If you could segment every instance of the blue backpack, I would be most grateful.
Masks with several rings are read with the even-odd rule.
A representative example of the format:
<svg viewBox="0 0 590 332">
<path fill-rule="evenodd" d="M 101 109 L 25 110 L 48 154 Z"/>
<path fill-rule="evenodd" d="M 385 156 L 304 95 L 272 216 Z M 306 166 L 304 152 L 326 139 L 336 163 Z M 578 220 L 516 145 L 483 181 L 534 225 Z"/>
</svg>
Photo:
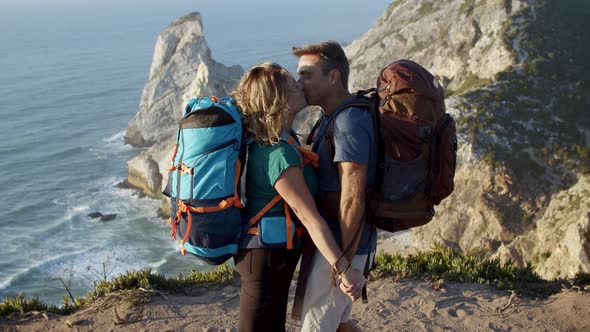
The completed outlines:
<svg viewBox="0 0 590 332">
<path fill-rule="evenodd" d="M 210 265 L 220 265 L 235 254 L 242 234 L 241 211 L 243 207 L 239 194 L 239 185 L 245 153 L 243 118 L 232 98 L 203 97 L 190 100 L 184 111 L 179 127 L 176 146 L 173 154 L 168 183 L 163 193 L 170 197 L 172 237 L 181 245 L 182 256 L 189 252 Z"/>
</svg>

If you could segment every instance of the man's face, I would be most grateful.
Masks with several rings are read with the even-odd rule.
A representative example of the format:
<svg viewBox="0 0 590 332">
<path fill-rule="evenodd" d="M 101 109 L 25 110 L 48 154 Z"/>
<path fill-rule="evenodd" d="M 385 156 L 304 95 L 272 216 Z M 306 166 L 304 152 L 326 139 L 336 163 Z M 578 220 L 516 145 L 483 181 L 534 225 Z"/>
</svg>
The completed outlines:
<svg viewBox="0 0 590 332">
<path fill-rule="evenodd" d="M 303 86 L 308 105 L 319 105 L 325 96 L 330 90 L 330 85 L 329 76 L 324 74 L 320 65 L 320 57 L 316 55 L 304 55 L 299 58 L 298 71 L 299 81 Z"/>
</svg>

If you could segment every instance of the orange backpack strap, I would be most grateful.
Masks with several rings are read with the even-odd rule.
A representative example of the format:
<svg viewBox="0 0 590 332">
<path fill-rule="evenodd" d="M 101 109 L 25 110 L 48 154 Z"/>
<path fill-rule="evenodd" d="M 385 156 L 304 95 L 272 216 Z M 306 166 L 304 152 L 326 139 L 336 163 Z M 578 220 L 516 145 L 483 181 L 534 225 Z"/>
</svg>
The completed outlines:
<svg viewBox="0 0 590 332">
<path fill-rule="evenodd" d="M 239 180 L 240 182 L 241 166 L 242 168 L 241 162 L 239 158 L 237 158 L 236 163 L 234 179 L 234 195 L 232 198 L 228 199 L 228 202 L 223 204 L 229 204 L 229 206 L 235 206 L 239 208 L 243 208 L 244 207 L 239 196 L 238 190 Z"/>
<path fill-rule="evenodd" d="M 188 239 L 192 225 L 192 215 L 190 212 L 192 207 L 186 205 L 182 200 L 178 200 L 178 209 L 177 216 L 172 226 L 172 234 L 173 238 L 176 238 L 176 227 L 181 217 L 182 213 L 187 213 L 187 222 L 188 222 L 184 237 L 181 243 L 181 248 L 180 250 L 182 255 L 184 256 L 186 252 L 184 245 Z"/>
<path fill-rule="evenodd" d="M 258 212 L 255 216 L 251 218 L 249 222 L 251 226 L 251 227 L 256 225 L 256 224 L 264 214 L 265 214 L 275 205 L 281 200 L 281 196 L 277 194 L 273 199 Z"/>
<path fill-rule="evenodd" d="M 175 218 L 168 223 L 171 224 L 171 234 L 172 238 L 176 239 L 177 227 L 182 217 L 183 212 L 187 214 L 187 227 L 185 235 L 182 241 L 181 250 L 181 254 L 185 255 L 186 250 L 184 249 L 184 245 L 188 239 L 188 235 L 192 225 L 192 212 L 202 213 L 217 212 L 228 208 L 234 206 L 239 208 L 243 208 L 238 192 L 238 187 L 241 170 L 241 163 L 238 157 L 236 163 L 236 167 L 234 179 L 234 195 L 221 201 L 217 206 L 199 207 L 192 206 L 185 204 L 182 200 L 178 200 L 178 206 Z M 193 168 L 186 168 L 185 164 L 180 163 L 179 167 L 172 166 L 175 170 L 192 174 Z M 176 148 L 174 153 L 176 155 Z"/>
<path fill-rule="evenodd" d="M 293 230 L 293 226 L 295 229 L 295 236 L 299 237 L 303 237 L 304 231 L 302 227 L 295 227 L 289 210 L 288 204 L 284 201 L 284 210 L 286 221 L 286 232 L 287 236 L 286 249 L 293 249 L 293 243 L 292 239 L 289 235 Z M 261 217 L 273 206 L 278 202 L 278 199 L 275 203 L 275 199 L 278 197 L 280 201 L 280 195 L 278 195 L 268 204 L 254 217 L 250 219 L 250 223 L 251 227 L 247 232 L 247 234 L 254 235 L 259 235 L 258 230 L 256 224 Z"/>
<path fill-rule="evenodd" d="M 303 156 L 303 160 L 301 161 L 301 165 L 302 169 L 306 165 L 311 163 L 315 168 L 319 167 L 319 155 L 311 151 L 300 146 L 297 142 L 292 135 L 290 135 L 283 131 L 281 135 L 281 139 L 292 146 L 296 150 Z"/>
<path fill-rule="evenodd" d="M 191 227 L 192 227 L 192 212 L 204 213 L 209 212 L 214 212 L 222 210 L 227 208 L 231 206 L 239 206 L 235 204 L 237 203 L 241 207 L 241 203 L 238 196 L 237 202 L 235 197 L 231 197 L 219 203 L 218 206 L 206 207 L 194 207 L 186 204 L 181 200 L 178 201 L 178 211 L 176 217 L 172 223 L 172 237 L 176 239 L 176 231 L 177 225 L 183 213 L 187 213 L 187 227 L 183 239 L 181 243 L 181 254 L 185 255 L 186 250 L 184 248 L 184 244 L 187 242 Z"/>
<path fill-rule="evenodd" d="M 174 167 L 174 162 L 178 151 L 179 145 L 180 144 L 176 143 L 174 148 L 171 160 L 172 162 L 172 166 L 170 170 L 176 170 L 176 167 Z"/>
<path fill-rule="evenodd" d="M 290 235 L 292 231 L 293 225 L 290 213 L 288 204 L 284 201 L 284 210 L 286 221 L 286 241 L 287 239 L 286 248 L 288 249 L 292 249 L 293 247 L 293 243 L 292 238 Z"/>
<path fill-rule="evenodd" d="M 177 169 L 174 163 L 178 152 L 179 147 L 179 143 L 181 132 L 181 128 L 180 124 L 178 130 L 177 134 L 176 143 L 174 147 L 171 159 L 171 168 L 168 170 L 173 171 L 177 170 Z"/>
<path fill-rule="evenodd" d="M 281 139 L 293 147 L 300 153 L 301 167 L 311 163 L 315 167 L 319 167 L 319 155 L 301 147 L 293 137 L 283 132 L 281 136 Z M 283 198 L 278 194 L 268 203 L 253 217 L 249 221 L 250 227 L 246 234 L 259 235 L 256 225 L 259 220 L 273 207 Z M 288 204 L 284 201 L 284 210 L 286 221 L 286 235 L 290 234 L 295 226 L 290 213 Z M 287 242 L 286 246 L 288 250 L 293 248 L 293 242 L 291 237 L 287 235 Z M 304 233 L 303 229 L 295 228 L 296 236 L 300 236 Z"/>
<path fill-rule="evenodd" d="M 180 199 L 178 213 L 182 213 L 195 212 L 200 213 L 217 212 L 228 208 L 234 206 L 239 208 L 243 208 L 240 198 L 238 194 L 238 186 L 241 167 L 241 163 L 238 158 L 236 162 L 236 167 L 234 181 L 234 195 L 223 200 L 216 206 L 201 207 L 197 207 L 184 204 Z M 183 163 L 178 170 L 192 175 L 193 168 L 184 168 L 186 167 Z"/>
<path fill-rule="evenodd" d="M 318 168 L 319 166 L 319 155 L 307 149 L 301 147 L 297 145 L 296 148 L 302 153 L 304 157 L 304 161 L 301 166 L 303 167 L 311 163 L 314 168 Z"/>
</svg>

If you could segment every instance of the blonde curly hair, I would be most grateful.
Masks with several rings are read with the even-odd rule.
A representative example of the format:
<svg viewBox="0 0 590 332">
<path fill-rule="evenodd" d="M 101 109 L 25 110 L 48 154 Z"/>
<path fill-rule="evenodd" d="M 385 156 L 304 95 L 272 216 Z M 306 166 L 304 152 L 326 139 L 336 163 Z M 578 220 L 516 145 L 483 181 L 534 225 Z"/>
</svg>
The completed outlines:
<svg viewBox="0 0 590 332">
<path fill-rule="evenodd" d="M 254 66 L 245 73 L 236 89 L 230 94 L 236 99 L 237 103 L 245 117 L 246 130 L 256 142 L 268 144 L 278 144 L 280 139 L 280 134 L 285 118 L 285 111 L 287 107 L 287 80 L 290 75 L 287 70 L 275 63 L 271 62 L 264 62 Z"/>
</svg>

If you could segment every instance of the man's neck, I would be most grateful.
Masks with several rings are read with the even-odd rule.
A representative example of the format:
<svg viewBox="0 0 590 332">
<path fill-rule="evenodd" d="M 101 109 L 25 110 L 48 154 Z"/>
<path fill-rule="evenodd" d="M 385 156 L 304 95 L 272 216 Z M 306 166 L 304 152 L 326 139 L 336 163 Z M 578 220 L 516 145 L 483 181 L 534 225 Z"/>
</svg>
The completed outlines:
<svg viewBox="0 0 590 332">
<path fill-rule="evenodd" d="M 352 97 L 352 94 L 343 89 L 331 95 L 326 97 L 323 102 L 319 105 L 322 109 L 325 115 L 329 115 L 333 113 L 339 105 Z"/>
</svg>

